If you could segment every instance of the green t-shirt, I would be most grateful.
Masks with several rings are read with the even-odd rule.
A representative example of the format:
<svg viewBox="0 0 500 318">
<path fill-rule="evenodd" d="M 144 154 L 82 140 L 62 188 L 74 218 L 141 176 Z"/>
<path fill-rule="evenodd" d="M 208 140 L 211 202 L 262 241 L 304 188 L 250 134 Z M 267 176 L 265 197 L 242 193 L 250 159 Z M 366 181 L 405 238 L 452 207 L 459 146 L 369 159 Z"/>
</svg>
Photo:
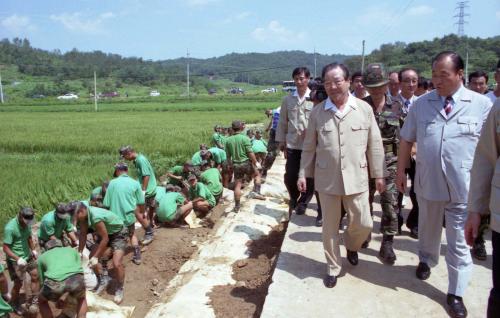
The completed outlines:
<svg viewBox="0 0 500 318">
<path fill-rule="evenodd" d="M 230 157 L 232 162 L 239 164 L 243 163 L 249 160 L 248 154 L 246 153 L 252 152 L 252 147 L 250 139 L 243 133 L 239 133 L 228 137 L 226 144 L 226 154 Z"/>
<path fill-rule="evenodd" d="M 55 210 L 52 210 L 44 215 L 41 220 L 38 232 L 38 238 L 44 241 L 48 241 L 50 236 L 54 235 L 58 239 L 62 240 L 63 231 L 68 233 L 74 231 L 74 229 L 70 218 L 66 219 L 59 219 L 56 215 Z"/>
<path fill-rule="evenodd" d="M 3 243 L 8 244 L 13 253 L 19 257 L 23 257 L 25 260 L 29 260 L 31 257 L 31 251 L 29 247 L 28 240 L 30 238 L 32 230 L 30 226 L 22 227 L 20 226 L 17 216 L 8 222 L 5 226 L 4 231 L 4 236 Z M 9 256 L 8 259 L 12 259 Z"/>
<path fill-rule="evenodd" d="M 176 192 L 168 192 L 163 196 L 159 202 L 158 208 L 156 212 L 160 222 L 168 222 L 172 221 L 178 207 L 179 206 L 183 205 L 185 200 L 184 196 L 180 193 Z"/>
<path fill-rule="evenodd" d="M 137 172 L 138 178 L 142 189 L 142 180 L 144 176 L 149 176 L 149 181 L 146 190 L 146 197 L 150 197 L 155 195 L 155 192 L 157 184 L 154 171 L 152 166 L 146 157 L 142 154 L 138 154 L 134 162 Z"/>
<path fill-rule="evenodd" d="M 206 185 L 200 182 L 197 182 L 196 186 L 194 188 L 190 187 L 189 191 L 190 199 L 192 200 L 200 197 L 208 201 L 213 208 L 216 204 L 215 198 Z"/>
<path fill-rule="evenodd" d="M 125 225 L 128 226 L 136 222 L 135 213 L 134 213 L 137 206 L 145 203 L 145 199 L 139 182 L 130 177 L 126 174 L 123 174 L 118 177 L 110 181 L 102 204 L 117 215 L 121 217 Z M 156 193 L 156 185 L 154 190 Z"/>
<path fill-rule="evenodd" d="M 200 153 L 202 151 L 199 151 L 197 152 L 193 155 L 191 160 L 194 167 L 195 166 L 200 166 L 202 162 L 202 159 Z"/>
<path fill-rule="evenodd" d="M 39 278 L 42 286 L 46 278 L 60 282 L 73 275 L 79 273 L 83 274 L 83 270 L 79 253 L 74 248 L 68 247 L 56 247 L 44 252 L 38 259 L 38 268 Z"/>
<path fill-rule="evenodd" d="M 13 311 L 12 307 L 0 296 L 0 316 L 5 315 Z M 2 264 L 0 264 L 0 274 L 4 273 L 4 268 Z"/>
<path fill-rule="evenodd" d="M 156 190 L 155 201 L 158 202 L 165 196 L 167 192 L 165 187 L 157 186 Z"/>
<path fill-rule="evenodd" d="M 218 147 L 217 142 L 221 145 L 223 146 L 224 144 L 224 136 L 217 132 L 215 132 L 212 136 L 211 144 L 215 147 Z"/>
<path fill-rule="evenodd" d="M 88 223 L 90 227 L 94 230 L 96 230 L 95 225 L 100 222 L 104 222 L 108 235 L 114 234 L 122 230 L 124 224 L 121 218 L 112 212 L 108 210 L 96 207 L 88 206 Z"/>
<path fill-rule="evenodd" d="M 267 143 L 265 140 L 261 139 L 253 139 L 252 142 L 252 151 L 255 153 L 267 153 Z"/>
<path fill-rule="evenodd" d="M 169 172 L 170 173 L 176 176 L 182 176 L 184 180 L 188 180 L 187 179 L 189 175 L 189 171 L 187 172 L 185 172 L 183 166 L 178 166 L 175 166 L 170 169 Z M 181 181 L 171 178 L 169 178 L 169 183 L 175 185 L 181 185 Z"/>
<path fill-rule="evenodd" d="M 216 168 L 210 168 L 201 173 L 200 180 L 203 184 L 205 184 L 214 197 L 219 195 L 222 194 L 223 190 L 223 186 L 221 180 L 221 175 L 218 169 Z"/>
<path fill-rule="evenodd" d="M 225 151 L 216 147 L 214 147 L 207 150 L 212 154 L 212 158 L 211 159 L 217 164 L 221 164 L 227 160 L 227 156 Z"/>
</svg>

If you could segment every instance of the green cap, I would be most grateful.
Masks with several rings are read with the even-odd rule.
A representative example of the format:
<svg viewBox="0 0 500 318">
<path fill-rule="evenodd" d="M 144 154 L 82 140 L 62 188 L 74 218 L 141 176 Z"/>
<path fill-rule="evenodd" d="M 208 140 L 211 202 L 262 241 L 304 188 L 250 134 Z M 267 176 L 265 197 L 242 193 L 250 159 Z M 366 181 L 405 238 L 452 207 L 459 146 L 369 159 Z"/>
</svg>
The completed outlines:
<svg viewBox="0 0 500 318">
<path fill-rule="evenodd" d="M 368 88 L 373 88 L 382 86 L 388 83 L 389 81 L 383 65 L 384 64 L 378 63 L 372 63 L 367 66 L 364 72 L 363 77 L 363 85 Z"/>
</svg>

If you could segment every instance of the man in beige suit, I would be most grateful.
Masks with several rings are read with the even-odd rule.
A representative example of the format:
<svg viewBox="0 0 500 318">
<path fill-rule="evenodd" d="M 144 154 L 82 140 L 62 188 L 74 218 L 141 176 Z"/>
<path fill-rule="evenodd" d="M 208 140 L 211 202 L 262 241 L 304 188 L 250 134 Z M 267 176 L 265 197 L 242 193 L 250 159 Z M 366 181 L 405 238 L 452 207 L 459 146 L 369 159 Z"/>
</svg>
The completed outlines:
<svg viewBox="0 0 500 318">
<path fill-rule="evenodd" d="M 386 191 L 384 177 L 385 171 L 384 150 L 380 133 L 371 107 L 365 102 L 349 94 L 349 70 L 342 64 L 332 63 L 323 68 L 322 75 L 328 98 L 313 109 L 310 116 L 303 146 L 298 185 L 300 191 L 306 191 L 306 178 L 315 177 L 315 189 L 319 192 L 323 213 L 323 244 L 327 261 L 327 274 L 323 281 L 326 287 L 331 288 L 335 286 L 342 265 L 339 244 L 339 226 L 342 202 L 347 211 L 349 223 L 344 235 L 344 240 L 347 251 L 347 259 L 353 266 L 358 264 L 357 252 L 372 229 L 373 223 L 371 218 L 368 197 L 368 169 L 370 169 L 370 176 L 376 180 L 376 188 L 379 193 Z"/>
</svg>

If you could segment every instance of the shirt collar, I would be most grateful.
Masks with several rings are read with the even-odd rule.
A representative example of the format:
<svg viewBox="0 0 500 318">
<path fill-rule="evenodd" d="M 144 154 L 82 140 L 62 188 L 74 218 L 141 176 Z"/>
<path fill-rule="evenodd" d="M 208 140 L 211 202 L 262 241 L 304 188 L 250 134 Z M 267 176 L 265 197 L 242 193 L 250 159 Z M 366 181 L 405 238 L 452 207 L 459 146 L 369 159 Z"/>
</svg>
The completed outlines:
<svg viewBox="0 0 500 318">
<path fill-rule="evenodd" d="M 464 86 L 463 85 L 459 85 L 461 86 L 451 95 L 452 99 L 452 104 L 454 105 L 460 98 L 460 97 L 462 94 Z M 445 100 L 447 96 L 439 96 L 443 104 L 444 104 Z"/>
<path fill-rule="evenodd" d="M 341 113 L 345 112 L 346 108 L 350 106 L 350 107 L 355 108 L 356 104 L 356 102 L 355 97 L 351 94 L 349 93 L 348 99 L 344 108 L 342 112 L 340 112 L 338 108 L 333 101 L 329 98 L 326 99 L 324 106 L 324 110 L 326 111 L 330 110 L 337 114 L 337 112 Z"/>
<path fill-rule="evenodd" d="M 309 97 L 311 91 L 308 87 L 305 93 L 302 98 L 304 98 L 301 100 L 305 100 L 305 98 Z M 293 94 L 291 95 L 297 97 L 300 101 L 300 98 L 298 94 L 298 90 L 295 90 Z"/>
</svg>

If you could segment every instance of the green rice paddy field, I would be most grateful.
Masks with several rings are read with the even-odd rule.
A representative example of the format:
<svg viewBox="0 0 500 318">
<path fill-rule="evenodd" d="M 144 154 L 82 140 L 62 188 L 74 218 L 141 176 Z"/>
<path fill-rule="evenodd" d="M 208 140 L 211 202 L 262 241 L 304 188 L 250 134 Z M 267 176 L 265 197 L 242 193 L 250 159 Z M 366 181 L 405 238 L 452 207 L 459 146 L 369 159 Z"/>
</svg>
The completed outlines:
<svg viewBox="0 0 500 318">
<path fill-rule="evenodd" d="M 113 165 L 119 160 L 118 147 L 129 144 L 147 156 L 153 164 L 157 175 L 163 174 L 173 165 L 191 157 L 200 143 L 208 143 L 215 124 L 229 126 L 232 120 L 239 119 L 251 124 L 265 121 L 264 109 L 279 106 L 279 97 L 274 100 L 203 100 L 179 101 L 162 104 L 157 102 L 100 104 L 98 113 L 91 104 L 43 105 L 0 105 L 0 234 L 7 220 L 15 215 L 20 206 L 27 205 L 34 207 L 39 217 L 51 209 L 54 203 L 87 198 L 91 189 L 112 176 Z"/>
</svg>

